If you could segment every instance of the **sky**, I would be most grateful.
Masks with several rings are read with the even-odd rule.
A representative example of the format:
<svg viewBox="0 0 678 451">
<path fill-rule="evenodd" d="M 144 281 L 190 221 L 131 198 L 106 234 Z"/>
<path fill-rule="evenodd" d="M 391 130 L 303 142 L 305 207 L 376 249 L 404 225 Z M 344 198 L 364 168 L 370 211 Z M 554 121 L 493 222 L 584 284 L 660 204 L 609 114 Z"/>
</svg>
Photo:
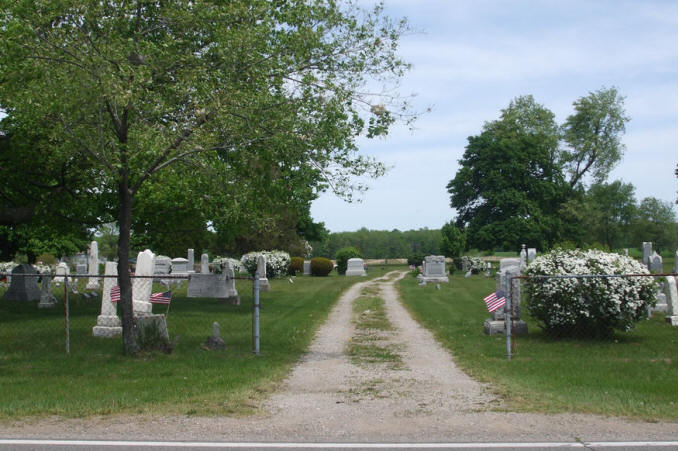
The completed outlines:
<svg viewBox="0 0 678 451">
<path fill-rule="evenodd" d="M 601 88 L 616 87 L 625 98 L 625 108 L 630 120 L 622 140 L 626 147 L 623 159 L 610 174 L 608 181 L 620 180 L 634 185 L 637 201 L 650 196 L 673 203 L 678 195 L 678 180 L 674 173 L 678 159 L 678 3 L 672 0 L 551 1 L 417 0 L 384 0 L 386 13 L 395 19 L 406 17 L 414 31 L 401 39 L 400 55 L 413 66 L 402 81 L 400 92 L 404 95 L 415 94 L 414 107 L 421 111 L 431 106 L 432 111 L 420 116 L 413 132 L 402 126 L 394 128 L 386 138 L 359 140 L 360 153 L 375 157 L 391 168 L 385 176 L 369 182 L 370 189 L 363 195 L 360 203 L 347 203 L 331 193 L 324 193 L 312 204 L 311 215 L 333 232 L 358 230 L 363 227 L 373 230 L 437 229 L 456 216 L 445 187 L 457 172 L 469 136 L 478 135 L 484 123 L 498 119 L 501 111 L 516 97 L 531 94 L 536 101 L 552 111 L 560 125 L 573 112 L 573 101 Z M 373 0 L 360 0 L 363 5 L 373 4 Z"/>
</svg>

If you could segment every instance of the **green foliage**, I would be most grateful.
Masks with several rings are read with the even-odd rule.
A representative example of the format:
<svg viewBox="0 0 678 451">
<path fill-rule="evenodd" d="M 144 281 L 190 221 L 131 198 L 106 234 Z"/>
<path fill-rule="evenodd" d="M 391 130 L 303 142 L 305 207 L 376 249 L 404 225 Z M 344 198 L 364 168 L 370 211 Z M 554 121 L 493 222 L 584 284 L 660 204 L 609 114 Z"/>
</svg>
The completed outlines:
<svg viewBox="0 0 678 451">
<path fill-rule="evenodd" d="M 446 257 L 459 257 L 466 248 L 466 236 L 465 231 L 461 229 L 451 221 L 442 226 L 441 232 L 442 236 L 440 246 L 440 252 Z"/>
<path fill-rule="evenodd" d="M 352 247 L 344 247 L 346 248 L 339 249 L 335 255 L 335 259 L 337 266 L 337 270 L 340 275 L 344 275 L 346 273 L 348 260 L 352 258 L 363 258 L 362 254 L 358 248 Z"/>
<path fill-rule="evenodd" d="M 396 229 L 391 231 L 370 230 L 363 228 L 353 232 L 341 232 L 329 234 L 325 240 L 311 243 L 313 247 L 313 255 L 319 256 L 326 255 L 336 255 L 337 251 L 344 247 L 355 247 L 361 250 L 364 258 L 373 259 L 380 259 L 405 258 L 411 254 L 434 255 L 439 253 L 441 237 L 440 230 L 433 230 L 425 228 L 417 230 L 400 231 Z"/>
<path fill-rule="evenodd" d="M 633 243 L 637 245 L 645 241 L 651 241 L 655 249 L 660 251 L 665 250 L 675 250 L 678 246 L 678 226 L 673 205 L 669 202 L 663 201 L 653 197 L 643 198 L 637 208 L 637 213 L 632 228 Z"/>
<path fill-rule="evenodd" d="M 289 273 L 290 275 L 294 275 L 297 273 L 303 273 L 304 265 L 304 258 L 302 257 L 291 257 L 290 262 L 289 269 Z"/>
<path fill-rule="evenodd" d="M 425 257 L 426 256 L 422 253 L 412 253 L 414 254 L 410 254 L 407 258 L 407 261 L 408 265 L 418 266 L 422 266 L 421 265 Z"/>
<path fill-rule="evenodd" d="M 36 257 L 36 262 L 40 262 L 45 265 L 52 266 L 57 264 L 58 263 L 58 259 L 53 255 L 48 253 L 44 253 L 39 255 Z"/>
<path fill-rule="evenodd" d="M 486 123 L 480 135 L 470 137 L 455 178 L 446 187 L 451 196 L 451 206 L 457 209 L 457 226 L 467 226 L 467 246 L 482 249 L 519 249 L 522 243 L 532 243 L 539 248 L 548 248 L 557 241 L 562 229 L 562 223 L 558 214 L 558 206 L 566 199 L 569 188 L 563 177 L 561 169 L 555 157 L 558 147 L 558 129 L 552 112 L 535 102 L 531 96 L 515 98 L 503 111 L 499 120 Z"/>
<path fill-rule="evenodd" d="M 314 276 L 328 276 L 334 268 L 334 265 L 331 260 L 323 257 L 316 257 L 311 260 L 311 274 Z"/>
</svg>

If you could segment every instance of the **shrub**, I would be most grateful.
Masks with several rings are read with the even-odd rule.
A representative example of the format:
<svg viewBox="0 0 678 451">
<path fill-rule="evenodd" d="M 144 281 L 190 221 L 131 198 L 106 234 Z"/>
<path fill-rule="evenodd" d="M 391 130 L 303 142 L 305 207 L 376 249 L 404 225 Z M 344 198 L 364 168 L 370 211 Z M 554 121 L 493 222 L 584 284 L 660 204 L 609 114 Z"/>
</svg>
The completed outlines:
<svg viewBox="0 0 678 451">
<path fill-rule="evenodd" d="M 486 264 L 480 257 L 476 257 L 462 256 L 461 259 L 461 268 L 464 272 L 470 270 L 472 274 L 478 274 L 486 268 Z"/>
<path fill-rule="evenodd" d="M 222 273 L 225 267 L 226 262 L 230 262 L 232 268 L 234 273 L 243 272 L 248 272 L 240 260 L 234 258 L 226 257 L 220 257 L 218 256 L 213 259 L 212 264 L 214 274 L 215 273 Z M 255 271 L 256 269 L 256 259 L 255 261 Z"/>
<path fill-rule="evenodd" d="M 462 261 L 461 257 L 454 257 L 453 260 L 453 266 L 454 266 L 456 270 L 462 270 Z"/>
<path fill-rule="evenodd" d="M 341 275 L 345 275 L 347 268 L 347 263 L 350 258 L 363 258 L 360 250 L 354 247 L 345 247 L 340 249 L 336 252 L 335 257 L 338 273 Z"/>
<path fill-rule="evenodd" d="M 257 260 L 259 255 L 264 255 L 266 259 L 266 274 L 268 278 L 281 277 L 287 274 L 290 262 L 290 258 L 287 252 L 276 250 L 271 251 L 265 251 L 251 252 L 242 256 L 241 259 L 242 264 L 250 275 L 254 276 L 257 268 Z"/>
<path fill-rule="evenodd" d="M 55 266 L 58 262 L 57 258 L 53 255 L 48 253 L 44 253 L 40 255 L 36 258 L 36 262 L 42 262 L 43 265 L 51 266 Z"/>
<path fill-rule="evenodd" d="M 304 259 L 305 258 L 299 257 L 292 257 L 290 263 L 288 272 L 290 275 L 294 275 L 298 272 L 299 272 L 303 273 Z"/>
<path fill-rule="evenodd" d="M 334 265 L 331 260 L 323 257 L 318 257 L 311 259 L 311 274 L 315 276 L 328 276 L 334 267 Z"/>
<path fill-rule="evenodd" d="M 655 285 L 652 279 L 647 277 L 532 279 L 527 282 L 527 311 L 540 322 L 543 329 L 554 335 L 581 335 L 603 337 L 610 336 L 615 329 L 625 331 L 631 330 L 635 324 L 647 316 L 647 309 L 655 303 Z M 647 268 L 633 259 L 622 255 L 606 253 L 599 250 L 570 250 L 558 249 L 536 258 L 526 269 L 527 276 L 553 275 L 642 274 L 649 274 Z"/>
<path fill-rule="evenodd" d="M 416 267 L 421 266 L 423 261 L 425 257 L 422 253 L 414 253 L 410 255 L 407 258 L 408 265 L 412 265 Z"/>
</svg>

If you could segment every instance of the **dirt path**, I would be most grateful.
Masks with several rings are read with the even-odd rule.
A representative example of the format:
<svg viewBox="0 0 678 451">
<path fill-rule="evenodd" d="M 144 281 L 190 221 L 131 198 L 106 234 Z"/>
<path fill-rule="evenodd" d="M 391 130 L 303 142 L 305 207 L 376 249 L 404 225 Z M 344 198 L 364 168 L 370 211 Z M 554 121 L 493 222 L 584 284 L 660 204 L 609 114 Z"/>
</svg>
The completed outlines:
<svg viewBox="0 0 678 451">
<path fill-rule="evenodd" d="M 546 415 L 503 412 L 501 400 L 493 396 L 487 388 L 471 379 L 458 369 L 449 355 L 433 338 L 431 333 L 419 326 L 400 304 L 394 282 L 406 273 L 391 273 L 382 278 L 357 284 L 344 293 L 317 335 L 308 353 L 294 369 L 279 391 L 263 403 L 261 416 L 242 418 L 150 417 L 117 416 L 76 420 L 47 419 L 0 426 L 0 437 L 17 437 L 250 441 L 439 442 L 477 441 L 668 440 L 678 440 L 678 424 L 635 422 L 589 415 Z M 381 344 L 398 355 L 398 364 L 389 361 L 354 364 L 345 352 L 356 332 L 352 317 L 352 303 L 366 288 L 378 291 L 393 329 L 378 333 Z"/>
</svg>

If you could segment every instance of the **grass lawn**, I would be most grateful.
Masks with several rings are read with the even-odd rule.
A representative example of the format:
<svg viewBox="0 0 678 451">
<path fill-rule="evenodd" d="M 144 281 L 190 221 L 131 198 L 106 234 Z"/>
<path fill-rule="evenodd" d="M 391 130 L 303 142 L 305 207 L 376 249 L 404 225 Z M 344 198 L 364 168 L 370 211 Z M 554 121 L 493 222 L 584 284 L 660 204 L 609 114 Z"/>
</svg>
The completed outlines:
<svg viewBox="0 0 678 451">
<path fill-rule="evenodd" d="M 510 409 L 545 412 L 582 412 L 656 420 L 678 420 L 678 328 L 673 328 L 664 321 L 663 315 L 656 314 L 649 320 L 641 323 L 630 333 L 619 333 L 608 341 L 578 340 L 554 340 L 544 335 L 535 323 L 528 318 L 529 335 L 517 338 L 515 355 L 512 361 L 506 361 L 506 341 L 504 336 L 488 336 L 483 334 L 483 322 L 489 315 L 482 299 L 496 288 L 494 280 L 479 276 L 466 277 L 455 275 L 437 291 L 435 285 L 417 286 L 416 280 L 409 276 L 401 281 L 399 287 L 405 304 L 417 319 L 434 333 L 440 342 L 452 352 L 458 365 L 477 380 L 488 382 L 507 400 Z"/>
<path fill-rule="evenodd" d="M 205 415 L 242 414 L 252 410 L 252 401 L 273 389 L 307 348 L 314 334 L 342 292 L 351 285 L 366 279 L 339 277 L 335 274 L 329 277 L 296 277 L 292 285 L 287 278 L 271 280 L 272 292 L 261 293 L 261 356 L 252 355 L 252 283 L 246 280 L 237 283 L 242 306 L 224 305 L 209 299 L 186 298 L 186 285 L 174 291 L 168 318 L 170 337 L 177 339 L 173 354 L 145 354 L 132 358 L 123 356 L 121 340 L 92 337 L 92 328 L 100 311 L 100 297 L 89 301 L 78 295 L 71 295 L 71 353 L 65 354 L 63 289 L 55 288 L 59 303 L 55 309 L 38 310 L 35 303 L 28 304 L 0 301 L 0 386 L 3 394 L 0 398 L 0 419 L 37 415 L 61 415 L 71 417 L 104 414 L 143 412 Z M 200 347 L 211 333 L 213 321 L 219 322 L 222 336 L 228 347 L 223 351 L 207 351 Z M 378 277 L 394 267 L 370 267 L 369 277 Z M 164 313 L 165 306 L 154 305 L 154 313 Z M 0 288 L 0 299 L 5 290 Z M 153 291 L 161 291 L 160 285 Z"/>
</svg>

